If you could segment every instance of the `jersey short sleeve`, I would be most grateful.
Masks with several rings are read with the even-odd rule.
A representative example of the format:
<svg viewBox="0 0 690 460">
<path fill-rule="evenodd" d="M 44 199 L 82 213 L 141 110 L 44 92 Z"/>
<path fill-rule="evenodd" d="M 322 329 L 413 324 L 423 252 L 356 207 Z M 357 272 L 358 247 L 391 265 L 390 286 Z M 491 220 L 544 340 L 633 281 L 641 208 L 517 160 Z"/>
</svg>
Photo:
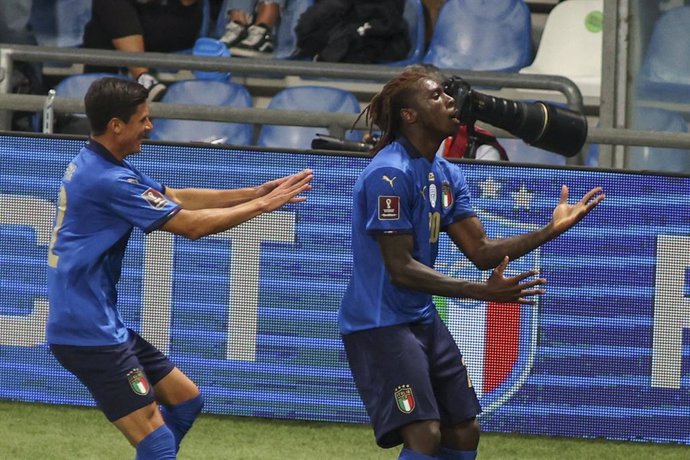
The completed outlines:
<svg viewBox="0 0 690 460">
<path fill-rule="evenodd" d="M 405 174 L 402 170 L 392 167 L 382 167 L 372 171 L 363 178 L 362 188 L 364 195 L 364 203 L 365 228 L 367 233 L 390 232 L 397 232 L 404 233 L 412 231 L 413 225 L 411 212 L 413 196 L 411 192 L 413 188 L 407 183 Z"/>
<path fill-rule="evenodd" d="M 158 228 L 177 212 L 180 210 L 180 206 L 166 197 L 163 192 L 164 188 L 162 185 L 131 167 L 117 175 L 107 188 L 108 198 L 108 205 L 113 212 L 132 225 L 142 229 L 146 234 Z"/>
</svg>

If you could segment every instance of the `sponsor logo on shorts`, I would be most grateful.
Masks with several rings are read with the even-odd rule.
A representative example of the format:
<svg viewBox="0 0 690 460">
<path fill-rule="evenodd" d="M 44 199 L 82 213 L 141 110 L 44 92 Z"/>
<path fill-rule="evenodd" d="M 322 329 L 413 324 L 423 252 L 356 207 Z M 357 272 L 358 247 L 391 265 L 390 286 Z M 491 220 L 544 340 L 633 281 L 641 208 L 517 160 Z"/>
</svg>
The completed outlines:
<svg viewBox="0 0 690 460">
<path fill-rule="evenodd" d="M 138 368 L 134 368 L 127 374 L 127 378 L 130 385 L 135 394 L 140 395 L 147 395 L 150 390 L 150 386 L 148 381 L 142 371 Z"/>
<path fill-rule="evenodd" d="M 164 207 L 168 202 L 164 195 L 157 190 L 152 188 L 148 188 L 141 196 L 149 203 L 149 205 L 156 209 L 160 209 Z"/>
<path fill-rule="evenodd" d="M 402 413 L 408 414 L 412 412 L 416 406 L 414 396 L 410 385 L 401 385 L 396 388 L 394 392 L 395 401 L 398 408 Z"/>
</svg>

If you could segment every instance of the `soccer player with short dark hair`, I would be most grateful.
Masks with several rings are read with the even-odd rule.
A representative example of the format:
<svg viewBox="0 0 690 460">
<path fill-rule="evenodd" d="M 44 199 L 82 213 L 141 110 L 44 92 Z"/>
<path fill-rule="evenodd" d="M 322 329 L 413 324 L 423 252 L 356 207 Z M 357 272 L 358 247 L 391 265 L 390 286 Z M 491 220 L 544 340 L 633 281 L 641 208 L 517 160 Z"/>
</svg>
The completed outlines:
<svg viewBox="0 0 690 460">
<path fill-rule="evenodd" d="M 544 293 L 544 279 L 529 278 L 537 273 L 530 271 L 511 277 L 502 276 L 509 260 L 516 259 L 566 231 L 587 215 L 604 197 L 601 188 L 592 189 L 576 205 L 567 205 L 568 189 L 564 186 L 550 223 L 538 230 L 506 239 L 489 239 L 471 206 L 468 185 L 459 167 L 436 155 L 439 146 L 446 137 L 456 134 L 460 122 L 453 98 L 445 93 L 440 83 L 426 72 L 411 69 L 388 81 L 364 111 L 368 122 L 379 127 L 383 133 L 374 148 L 375 156 L 359 177 L 354 187 L 353 218 L 353 273 L 338 314 L 339 325 L 352 374 L 373 426 L 377 442 L 381 447 L 403 446 L 399 459 L 475 459 L 480 432 L 476 418 L 481 408 L 457 345 L 436 311 L 432 295 L 524 304 L 535 303 L 530 298 Z M 434 270 L 440 231 L 445 231 L 458 248 L 480 269 L 496 268 L 484 284 L 448 277 Z"/>
<path fill-rule="evenodd" d="M 273 211 L 288 203 L 298 203 L 305 200 L 300 194 L 309 190 L 313 173 L 309 170 L 267 182 L 257 187 L 231 190 L 218 190 L 191 188 L 175 189 L 163 185 L 138 170 L 125 158 L 140 151 L 142 141 L 153 127 L 147 103 L 148 90 L 136 82 L 117 78 L 104 78 L 93 82 L 85 96 L 86 113 L 92 128 L 90 139 L 68 166 L 62 179 L 54 228 L 48 252 L 48 292 L 50 305 L 46 336 L 52 352 L 59 362 L 86 386 L 106 416 L 136 448 L 138 460 L 175 458 L 180 442 L 204 406 L 198 387 L 161 352 L 124 324 L 118 311 L 116 285 L 120 277 L 123 256 L 131 233 L 136 226 L 146 233 L 162 230 L 193 239 L 227 230 L 264 213 Z"/>
</svg>

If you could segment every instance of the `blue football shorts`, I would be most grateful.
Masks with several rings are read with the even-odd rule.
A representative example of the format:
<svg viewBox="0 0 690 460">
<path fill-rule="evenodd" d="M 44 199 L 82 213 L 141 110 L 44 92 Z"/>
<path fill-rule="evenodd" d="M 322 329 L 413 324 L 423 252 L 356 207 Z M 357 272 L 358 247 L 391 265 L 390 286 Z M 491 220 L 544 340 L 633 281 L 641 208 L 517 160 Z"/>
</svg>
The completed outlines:
<svg viewBox="0 0 690 460">
<path fill-rule="evenodd" d="M 404 442 L 398 429 L 410 423 L 427 420 L 439 420 L 443 429 L 476 417 L 482 410 L 456 343 L 447 328 L 437 314 L 429 324 L 415 323 L 359 331 L 342 336 L 354 381 L 370 418 L 378 445 L 384 448 L 392 447 Z"/>
<path fill-rule="evenodd" d="M 97 404 L 111 423 L 155 401 L 154 386 L 174 369 L 174 365 L 165 355 L 135 332 L 130 329 L 127 341 L 121 344 L 106 346 L 92 346 L 50 345 L 51 352 L 62 366 L 76 376 L 87 388 L 94 398 Z"/>
</svg>

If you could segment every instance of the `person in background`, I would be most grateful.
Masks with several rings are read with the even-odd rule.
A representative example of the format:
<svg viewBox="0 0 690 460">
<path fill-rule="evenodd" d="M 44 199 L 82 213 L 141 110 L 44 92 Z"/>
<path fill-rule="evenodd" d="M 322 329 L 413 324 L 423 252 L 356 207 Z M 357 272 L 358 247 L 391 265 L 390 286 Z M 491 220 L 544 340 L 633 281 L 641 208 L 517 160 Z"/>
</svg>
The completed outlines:
<svg viewBox="0 0 690 460">
<path fill-rule="evenodd" d="M 174 52 L 192 48 L 200 33 L 203 17 L 201 0 L 92 0 L 92 19 L 86 24 L 84 35 L 84 48 L 111 49 L 129 52 Z M 157 101 L 162 98 L 167 88 L 158 80 L 149 67 L 143 66 L 131 66 L 128 73 L 149 91 L 149 101 Z M 114 72 L 112 68 L 85 66 L 85 72 Z"/>
<path fill-rule="evenodd" d="M 0 43 L 27 45 L 37 45 L 37 40 L 30 23 L 33 0 L 5 0 L 0 3 Z M 42 67 L 41 63 L 31 62 L 14 61 L 10 78 L 10 92 L 21 94 L 45 94 L 43 82 Z M 12 130 L 34 131 L 34 113 L 14 111 L 12 117 Z"/>
<path fill-rule="evenodd" d="M 224 34 L 220 39 L 230 50 L 231 56 L 248 57 L 271 57 L 275 48 L 274 37 L 274 31 L 280 19 L 281 12 L 285 5 L 285 0 L 231 0 L 227 11 L 228 19 Z"/>
<path fill-rule="evenodd" d="M 436 153 L 444 139 L 455 134 L 460 124 L 454 99 L 444 91 L 440 83 L 426 72 L 406 70 L 388 81 L 363 112 L 371 130 L 374 124 L 383 132 L 373 149 L 374 157 L 355 183 L 353 195 L 352 237 L 353 271 L 338 313 L 338 324 L 354 381 L 370 418 L 378 445 L 386 449 L 403 443 L 399 458 L 406 460 L 470 460 L 476 457 L 480 433 L 477 417 L 481 408 L 458 346 L 440 317 L 433 302 L 433 295 L 501 302 L 534 303 L 531 297 L 544 294 L 544 279 L 531 279 L 535 270 L 504 278 L 507 261 L 517 259 L 568 230 L 595 208 L 604 198 L 601 187 L 594 188 L 574 205 L 568 204 L 568 188 L 564 184 L 550 223 L 537 230 L 505 239 L 489 239 L 470 202 L 470 190 L 461 168 Z M 446 232 L 458 249 L 481 270 L 495 269 L 486 282 L 476 283 L 446 276 L 434 269 L 440 231 Z"/>
<path fill-rule="evenodd" d="M 91 138 L 67 167 L 60 186 L 55 224 L 48 251 L 48 284 L 49 312 L 46 329 L 46 340 L 54 357 L 86 386 L 103 412 L 136 449 L 138 460 L 174 459 L 184 437 L 201 411 L 204 401 L 198 387 L 160 351 L 124 324 L 117 307 L 117 283 L 121 275 L 123 257 L 132 231 L 136 227 L 147 233 L 159 230 L 195 239 L 227 230 L 260 215 L 280 208 L 287 203 L 298 203 L 307 199 L 298 195 L 311 189 L 312 170 L 306 170 L 250 188 L 220 190 L 167 187 L 138 171 L 126 158 L 140 151 L 142 141 L 153 127 L 147 103 L 148 91 L 140 84 L 123 78 L 102 78 L 91 84 L 84 99 L 86 114 L 91 125 Z"/>
</svg>

